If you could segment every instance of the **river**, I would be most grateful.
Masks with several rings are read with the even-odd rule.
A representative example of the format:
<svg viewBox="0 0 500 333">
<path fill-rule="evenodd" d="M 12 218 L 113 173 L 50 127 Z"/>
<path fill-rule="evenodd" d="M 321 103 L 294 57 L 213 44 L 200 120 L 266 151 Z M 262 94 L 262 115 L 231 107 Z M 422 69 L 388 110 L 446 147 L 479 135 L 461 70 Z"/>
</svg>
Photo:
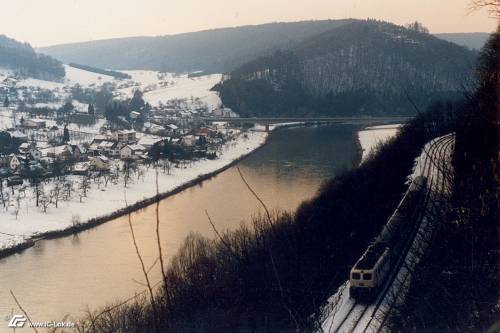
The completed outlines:
<svg viewBox="0 0 500 333">
<path fill-rule="evenodd" d="M 0 260 L 0 316 L 19 312 L 9 292 L 13 291 L 32 319 L 38 321 L 61 320 L 67 313 L 76 318 L 89 308 L 93 309 L 117 300 L 124 299 L 145 288 L 141 285 L 143 276 L 133 245 L 127 217 L 122 217 L 77 235 L 37 242 L 35 246 L 21 253 Z M 267 145 L 238 164 L 246 179 L 271 209 L 293 210 L 305 199 L 311 198 L 324 180 L 351 166 L 356 154 L 354 136 L 359 127 L 352 125 L 332 125 L 328 126 L 283 129 L 273 133 Z M 261 210 L 258 203 L 248 191 L 241 180 L 235 167 L 231 167 L 215 177 L 161 201 L 159 209 L 163 250 L 167 258 L 173 255 L 190 232 L 197 232 L 208 237 L 215 237 L 205 214 L 206 209 L 219 231 L 235 228 Z M 133 213 L 131 217 L 140 251 L 147 265 L 151 265 L 157 257 L 155 226 L 155 205 Z M 161 280 L 157 264 L 150 273 L 152 282 Z M 0 332 L 7 327 L 0 324 Z"/>
</svg>

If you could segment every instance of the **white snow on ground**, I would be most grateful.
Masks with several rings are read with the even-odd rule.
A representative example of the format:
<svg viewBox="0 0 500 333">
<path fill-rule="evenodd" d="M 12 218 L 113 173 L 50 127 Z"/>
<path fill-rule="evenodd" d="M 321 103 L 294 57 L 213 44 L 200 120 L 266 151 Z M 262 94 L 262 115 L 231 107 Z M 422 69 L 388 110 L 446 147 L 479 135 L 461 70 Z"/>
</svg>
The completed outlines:
<svg viewBox="0 0 500 333">
<path fill-rule="evenodd" d="M 117 90 L 121 93 L 123 97 L 132 97 L 134 89 L 141 89 L 144 93 L 143 99 L 154 107 L 171 99 L 199 99 L 201 103 L 206 103 L 210 111 L 211 110 L 218 108 L 221 104 L 218 94 L 209 90 L 221 80 L 221 74 L 215 74 L 197 77 L 189 78 L 187 74 L 179 75 L 168 73 L 163 73 L 152 71 L 123 71 L 132 76 L 132 80 L 136 85 Z"/>
<path fill-rule="evenodd" d="M 382 320 L 395 300 L 401 301 L 404 297 L 405 287 L 409 285 L 412 272 L 426 248 L 427 244 L 425 238 L 432 233 L 434 226 L 430 218 L 436 215 L 435 206 L 431 205 L 426 206 L 426 215 L 423 219 L 416 237 L 413 241 L 405 260 L 394 281 L 381 301 L 380 307 L 376 308 L 376 304 L 364 305 L 358 304 L 349 296 L 349 281 L 347 281 L 338 288 L 336 293 L 329 298 L 326 305 L 322 309 L 323 316 L 321 332 L 327 333 L 340 332 L 378 332 Z M 426 144 L 421 153 L 415 160 L 413 171 L 409 176 L 409 181 L 421 175 L 435 179 L 429 187 L 433 190 L 431 200 L 443 195 L 442 168 L 437 165 L 440 161 L 445 165 L 449 165 L 451 161 L 451 156 L 453 149 L 452 145 L 445 146 L 444 155 L 438 158 L 434 157 L 429 171 L 425 166 L 431 147 L 442 138 L 451 136 L 447 135 L 443 137 L 432 140 Z M 436 205 L 440 206 L 443 202 L 439 201 Z M 429 202 L 436 204 L 433 200 Z M 438 162 L 439 158 L 443 159 Z"/>
<path fill-rule="evenodd" d="M 358 137 L 363 151 L 362 154 L 362 161 L 366 159 L 376 148 L 379 145 L 385 142 L 396 135 L 398 131 L 402 124 L 394 124 L 392 125 L 384 125 L 378 126 L 368 127 L 363 130 L 358 132 Z"/>
<path fill-rule="evenodd" d="M 12 128 L 16 125 L 14 125 L 14 120 L 12 116 L 12 110 L 7 108 L 1 107 L 0 105 L 0 131 L 10 128 Z"/>
<path fill-rule="evenodd" d="M 153 106 L 158 106 L 162 103 L 164 104 L 173 99 L 185 99 L 188 109 L 195 109 L 204 105 L 211 111 L 220 107 L 222 103 L 217 93 L 209 90 L 221 80 L 222 74 L 205 75 L 191 78 L 186 74 L 178 75 L 178 74 L 141 70 L 121 71 L 130 75 L 132 79 L 118 79 L 111 76 L 95 73 L 65 65 L 66 76 L 62 82 L 47 81 L 30 78 L 19 79 L 12 71 L 0 68 L 0 85 L 11 85 L 17 88 L 49 90 L 55 94 L 58 100 L 41 106 L 47 106 L 60 107 L 69 96 L 70 88 L 78 84 L 83 87 L 97 89 L 106 83 L 112 83 L 116 88 L 116 98 L 124 100 L 132 97 L 135 90 L 140 89 L 144 94 L 143 99 Z M 12 82 L 3 81 L 8 78 Z"/>
<path fill-rule="evenodd" d="M 57 209 L 51 205 L 45 214 L 40 208 L 34 207 L 34 195 L 31 189 L 26 189 L 26 196 L 30 199 L 22 201 L 17 220 L 14 212 L 16 207 L 9 207 L 9 211 L 1 210 L 0 215 L 0 250 L 20 243 L 25 239 L 47 231 L 60 230 L 70 227 L 74 218 L 78 217 L 83 223 L 89 219 L 109 214 L 125 206 L 125 195 L 129 205 L 156 195 L 155 171 L 151 168 L 145 171 L 144 175 L 138 181 L 135 177 L 125 190 L 123 182 L 119 182 L 115 185 L 110 183 L 106 188 L 102 183 L 99 190 L 96 184 L 91 182 L 91 188 L 81 204 L 79 200 L 79 196 L 75 193 L 69 201 L 60 201 Z M 222 156 L 215 160 L 202 160 L 194 162 L 192 166 L 182 169 L 172 167 L 170 176 L 159 171 L 159 192 L 168 192 L 183 184 L 192 180 L 201 175 L 213 172 L 254 150 L 265 142 L 268 133 L 258 132 L 247 132 L 247 139 L 243 135 L 234 141 L 230 142 L 225 146 Z M 77 176 L 70 176 L 75 178 L 76 186 L 78 185 Z"/>
<path fill-rule="evenodd" d="M 19 80 L 16 86 L 19 87 L 31 87 L 44 89 L 49 90 L 54 90 L 61 89 L 65 87 L 64 83 L 49 81 L 31 78 L 27 78 L 25 79 Z"/>
<path fill-rule="evenodd" d="M 80 69 L 72 67 L 68 65 L 64 65 L 66 76 L 65 78 L 66 84 L 71 86 L 77 84 L 78 84 L 84 87 L 93 86 L 99 86 L 106 82 L 111 82 L 115 81 L 115 78 L 111 76 L 95 73 Z"/>
</svg>

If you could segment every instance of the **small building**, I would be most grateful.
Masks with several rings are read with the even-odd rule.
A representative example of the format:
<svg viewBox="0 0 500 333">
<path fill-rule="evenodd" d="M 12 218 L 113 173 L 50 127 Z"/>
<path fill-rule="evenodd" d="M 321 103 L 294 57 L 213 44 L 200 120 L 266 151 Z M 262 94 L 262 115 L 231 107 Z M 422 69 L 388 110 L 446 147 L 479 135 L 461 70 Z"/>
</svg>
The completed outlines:
<svg viewBox="0 0 500 333">
<path fill-rule="evenodd" d="M 135 111 L 131 111 L 130 113 L 130 117 L 132 120 L 136 120 L 140 118 L 141 114 L 140 112 Z"/>
<path fill-rule="evenodd" d="M 21 165 L 21 162 L 19 158 L 14 154 L 10 154 L 8 163 L 9 167 L 12 171 L 14 171 L 18 170 Z"/>
<path fill-rule="evenodd" d="M 23 143 L 18 147 L 19 153 L 24 155 L 28 155 L 30 151 L 31 150 L 36 147 L 36 144 L 34 143 L 30 143 L 24 142 L 26 143 Z"/>
<path fill-rule="evenodd" d="M 147 123 L 144 123 L 144 130 L 152 134 L 160 134 L 166 130 L 163 126 L 149 122 L 145 122 Z"/>
<path fill-rule="evenodd" d="M 17 139 L 22 142 L 24 142 L 28 141 L 28 135 L 27 135 L 22 132 L 18 130 L 14 130 L 12 131 L 8 131 L 8 132 L 13 139 Z"/>
<path fill-rule="evenodd" d="M 29 150 L 29 155 L 33 160 L 38 161 L 42 158 L 42 154 L 41 150 L 36 148 L 33 148 Z"/>
<path fill-rule="evenodd" d="M 38 119 L 34 118 L 36 119 L 25 119 L 23 122 L 22 126 L 26 128 L 38 129 L 45 128 L 46 126 L 46 121 L 42 119 Z"/>
<path fill-rule="evenodd" d="M 73 174 L 78 175 L 87 175 L 89 171 L 90 167 L 90 162 L 78 162 L 80 163 L 75 163 L 73 166 L 73 171 L 72 169 Z"/>
<path fill-rule="evenodd" d="M 187 135 L 183 137 L 182 138 L 182 143 L 184 146 L 191 147 L 195 145 L 196 143 L 196 137 L 193 135 Z"/>
<path fill-rule="evenodd" d="M 74 159 L 73 151 L 72 146 L 68 145 L 60 145 L 62 146 L 58 146 L 46 148 L 42 149 L 42 155 L 53 159 L 57 159 L 63 161 L 68 161 Z"/>
<path fill-rule="evenodd" d="M 146 149 L 144 146 L 136 144 L 137 145 L 127 145 L 120 149 L 120 157 L 122 160 L 131 159 L 137 159 L 139 158 L 146 153 Z"/>
<path fill-rule="evenodd" d="M 98 171 L 109 171 L 110 169 L 110 161 L 108 157 L 101 155 L 97 155 L 99 156 L 95 156 L 90 159 L 89 164 L 90 169 L 92 169 Z"/>
<path fill-rule="evenodd" d="M 209 129 L 205 127 L 200 127 L 195 130 L 195 135 L 200 136 L 204 136 L 204 137 L 208 136 L 209 132 Z"/>
<path fill-rule="evenodd" d="M 138 145 L 140 145 L 144 147 L 147 150 L 151 149 L 155 144 L 164 140 L 164 138 L 149 136 L 145 136 L 141 138 L 140 138 L 138 142 Z"/>
<path fill-rule="evenodd" d="M 229 126 L 228 122 L 212 122 L 212 127 L 213 125 L 214 129 L 218 131 L 219 130 L 227 129 Z"/>
<path fill-rule="evenodd" d="M 104 141 L 99 144 L 98 149 L 101 151 L 107 156 L 115 157 L 120 155 L 120 151 L 121 147 L 125 144 L 115 141 Z"/>
<path fill-rule="evenodd" d="M 137 141 L 136 140 L 136 131 L 132 130 L 121 130 L 114 133 L 116 141 L 123 142 L 129 143 Z"/>
</svg>

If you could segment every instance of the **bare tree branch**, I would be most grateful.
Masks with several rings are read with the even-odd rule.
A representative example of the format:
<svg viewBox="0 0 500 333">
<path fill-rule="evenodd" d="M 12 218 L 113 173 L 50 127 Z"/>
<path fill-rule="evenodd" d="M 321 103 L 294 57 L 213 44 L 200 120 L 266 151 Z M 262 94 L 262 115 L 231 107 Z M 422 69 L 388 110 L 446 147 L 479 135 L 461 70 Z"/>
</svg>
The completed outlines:
<svg viewBox="0 0 500 333">
<path fill-rule="evenodd" d="M 483 8 L 486 8 L 488 12 L 493 18 L 500 19 L 500 0 L 471 0 L 471 2 L 469 6 L 469 14 L 475 11 L 479 10 Z"/>
<path fill-rule="evenodd" d="M 24 309 L 19 302 L 14 294 L 12 290 L 10 290 L 10 293 L 15 302 L 19 308 L 23 313 L 24 315 L 31 325 L 32 329 L 37 333 L 38 333 L 37 329 L 33 326 L 33 323 L 30 318 L 26 311 Z"/>
</svg>

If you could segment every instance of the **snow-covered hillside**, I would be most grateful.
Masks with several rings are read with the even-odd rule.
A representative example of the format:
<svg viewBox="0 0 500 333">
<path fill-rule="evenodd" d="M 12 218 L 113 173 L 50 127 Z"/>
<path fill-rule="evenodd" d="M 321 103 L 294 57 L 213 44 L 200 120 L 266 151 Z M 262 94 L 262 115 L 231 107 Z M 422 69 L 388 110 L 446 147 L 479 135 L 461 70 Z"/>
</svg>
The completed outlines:
<svg viewBox="0 0 500 333">
<path fill-rule="evenodd" d="M 114 86 L 115 97 L 122 100 L 131 98 L 135 90 L 140 89 L 144 94 L 144 100 L 153 106 L 158 106 L 174 99 L 185 99 L 187 109 L 193 109 L 204 107 L 211 111 L 220 107 L 221 102 L 217 93 L 209 90 L 221 80 L 221 74 L 216 74 L 194 77 L 190 77 L 186 74 L 163 73 L 155 71 L 123 71 L 131 76 L 131 79 L 118 79 L 111 76 L 95 73 L 65 65 L 66 76 L 63 82 L 46 81 L 32 78 L 21 78 L 9 69 L 0 69 L 0 88 L 14 88 L 18 91 L 16 100 L 11 102 L 29 101 L 33 96 L 33 92 L 50 92 L 52 99 L 41 104 L 37 103 L 28 103 L 32 106 L 39 107 L 60 108 L 66 100 L 70 99 L 71 88 L 78 85 L 84 88 L 98 89 L 105 84 Z"/>
</svg>

